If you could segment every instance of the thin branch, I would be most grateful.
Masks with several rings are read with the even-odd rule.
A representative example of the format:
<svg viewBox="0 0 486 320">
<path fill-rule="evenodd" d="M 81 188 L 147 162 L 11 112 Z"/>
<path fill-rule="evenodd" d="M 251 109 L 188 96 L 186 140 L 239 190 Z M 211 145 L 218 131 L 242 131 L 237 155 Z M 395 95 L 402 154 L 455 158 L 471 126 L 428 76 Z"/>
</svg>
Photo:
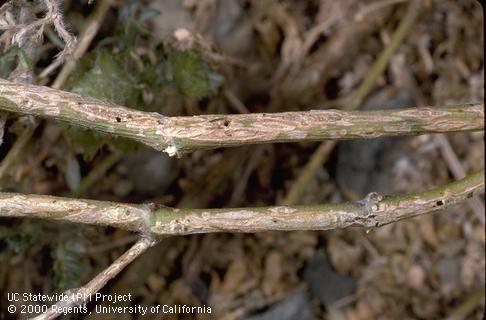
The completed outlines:
<svg viewBox="0 0 486 320">
<path fill-rule="evenodd" d="M 450 172 L 456 180 L 464 178 L 466 175 L 466 171 L 456 153 L 452 147 L 448 137 L 443 134 L 436 134 L 434 137 L 444 160 Z M 407 89 L 411 92 L 417 105 L 423 105 L 427 104 L 426 99 L 421 91 L 419 90 L 417 82 L 409 70 L 402 68 L 401 72 L 401 76 Z M 480 222 L 483 224 L 485 223 L 485 210 L 484 201 L 480 200 L 478 196 L 474 196 L 473 198 L 467 200 L 467 203 Z"/>
<path fill-rule="evenodd" d="M 442 156 L 453 175 L 454 179 L 460 179 L 466 176 L 466 172 L 446 136 L 442 134 L 435 137 L 440 149 Z M 475 196 L 467 201 L 468 205 L 477 217 L 479 221 L 483 224 L 485 223 L 485 208 L 483 202 L 479 198 Z"/>
<path fill-rule="evenodd" d="M 123 154 L 121 152 L 115 151 L 104 158 L 91 170 L 87 176 L 82 179 L 77 189 L 78 190 L 73 191 L 69 196 L 79 196 L 84 194 L 89 189 L 100 179 L 105 175 L 107 171 L 111 169 L 121 158 Z"/>
<path fill-rule="evenodd" d="M 76 62 L 85 54 L 98 31 L 108 11 L 113 4 L 113 0 L 104 0 L 99 2 L 92 15 L 90 15 L 86 22 L 86 26 L 80 35 L 80 39 L 75 48 L 71 59 L 66 62 L 52 85 L 53 88 L 60 89 L 76 66 Z"/>
<path fill-rule="evenodd" d="M 15 162 L 19 161 L 19 158 L 28 142 L 34 133 L 38 125 L 38 121 L 34 121 L 33 123 L 27 125 L 24 129 L 19 135 L 17 139 L 5 157 L 0 163 L 0 179 L 4 177 L 7 172 L 11 171 L 11 167 Z"/>
<path fill-rule="evenodd" d="M 15 83 L 5 80 L 0 80 L 0 110 L 35 115 L 132 139 L 172 155 L 203 149 L 269 143 L 367 138 L 449 132 L 482 130 L 484 126 L 484 117 L 483 104 L 465 104 L 440 108 L 428 107 L 374 111 L 315 110 L 304 112 L 292 112 L 264 114 L 206 115 L 187 117 L 166 117 L 156 113 L 144 112 L 115 105 L 111 103 L 47 87 Z"/>
<path fill-rule="evenodd" d="M 467 319 L 476 308 L 480 306 L 484 313 L 484 308 L 485 288 L 483 287 L 478 289 L 477 289 L 465 297 L 465 301 L 456 308 L 445 320 L 456 320 Z"/>
<path fill-rule="evenodd" d="M 7 38 L 12 44 L 17 44 L 21 47 L 28 41 L 32 39 L 41 39 L 42 37 L 43 31 L 46 26 L 52 24 L 57 34 L 61 37 L 64 42 L 64 47 L 58 56 L 58 60 L 63 60 L 72 53 L 76 44 L 76 38 L 67 31 L 59 4 L 57 0 L 43 0 L 44 8 L 46 12 L 44 17 L 35 21 L 27 23 L 25 22 L 26 21 L 14 24 L 0 24 L 0 30 L 8 30 L 2 36 L 3 39 Z M 2 13 L 12 8 L 11 3 L 10 6 L 5 8 Z M 33 8 L 34 4 L 30 4 Z"/>
<path fill-rule="evenodd" d="M 58 55 L 58 60 L 63 60 L 73 52 L 75 48 L 76 44 L 76 38 L 67 31 L 59 4 L 56 0 L 44 0 L 45 5 L 48 9 L 48 13 L 46 16 L 46 21 L 52 23 L 56 32 L 63 40 L 65 44 L 64 48 Z"/>
<path fill-rule="evenodd" d="M 97 32 L 102 21 L 113 1 L 114 0 L 103 0 L 96 8 L 94 12 L 89 18 L 73 53 L 73 59 L 67 61 L 65 65 L 54 81 L 53 87 L 59 89 L 64 83 L 74 69 L 75 61 L 82 57 L 88 48 Z M 32 135 L 39 125 L 39 121 L 34 121 L 31 126 L 27 127 L 19 136 L 5 158 L 0 165 L 0 178 L 9 170 L 11 165 L 16 161 L 29 141 Z M 59 6 L 53 2 L 49 8 L 49 2 L 47 2 L 51 15 L 60 22 L 54 23 L 57 28 L 60 24 L 64 29 L 64 24 L 62 21 L 62 16 L 59 15 Z M 65 29 L 59 30 L 56 29 L 58 33 L 64 34 L 68 36 L 63 38 L 66 43 L 74 44 L 73 39 L 75 38 L 70 38 L 69 34 Z M 52 71 L 63 63 L 64 59 L 56 59 L 47 69 Z M 70 46 L 69 49 L 63 51 L 64 55 L 69 51 L 73 51 Z M 9 2 L 2 7 L 7 9 Z M 44 73 L 42 76 L 47 76 L 48 72 Z"/>
<path fill-rule="evenodd" d="M 463 201 L 484 190 L 484 169 L 461 180 L 427 191 L 408 195 L 392 196 L 382 196 L 375 193 L 370 194 L 363 201 L 307 206 L 290 206 L 225 209 L 178 209 L 148 204 L 138 205 L 37 195 L 26 195 L 11 193 L 0 193 L 0 217 L 24 217 L 49 219 L 88 224 L 117 227 L 150 235 L 168 235 L 219 232 L 254 232 L 276 230 L 286 231 L 295 230 L 323 230 L 358 226 L 368 228 L 376 227 L 445 208 Z"/>
<path fill-rule="evenodd" d="M 360 106 L 366 97 L 375 85 L 376 81 L 386 68 L 390 59 L 402 43 L 405 37 L 411 29 L 420 13 L 423 5 L 421 1 L 412 1 L 405 15 L 397 28 L 393 34 L 389 42 L 377 58 L 373 65 L 361 83 L 353 97 L 349 105 L 349 110 L 354 110 Z"/>
<path fill-rule="evenodd" d="M 301 198 L 308 186 L 310 181 L 314 178 L 315 174 L 320 167 L 321 169 L 323 165 L 327 160 L 332 151 L 337 144 L 337 141 L 333 140 L 321 143 L 317 149 L 313 154 L 310 159 L 307 163 L 302 169 L 298 177 L 292 184 L 285 198 L 282 203 L 285 205 L 291 205 L 298 204 Z"/>
<path fill-rule="evenodd" d="M 95 299 L 95 295 L 99 290 L 105 286 L 107 282 L 116 276 L 128 265 L 148 249 L 156 243 L 153 239 L 142 238 L 127 251 L 110 265 L 109 267 L 99 274 L 84 286 L 67 292 L 67 299 L 61 300 L 49 308 L 48 312 L 47 312 L 32 319 L 39 320 L 54 319 L 63 314 L 60 310 L 65 310 L 70 307 L 78 306 Z"/>
<path fill-rule="evenodd" d="M 347 110 L 355 110 L 359 108 L 362 103 L 374 87 L 377 79 L 382 75 L 388 65 L 391 58 L 403 42 L 417 18 L 421 10 L 422 4 L 418 1 L 413 1 L 409 6 L 406 14 L 391 37 L 390 41 L 385 46 L 371 67 L 369 71 L 357 89 L 353 94 L 349 103 L 346 107 Z M 309 161 L 303 168 L 299 176 L 289 191 L 283 203 L 287 205 L 297 204 L 305 191 L 307 186 L 317 171 L 327 159 L 329 155 L 337 144 L 336 141 L 327 141 L 322 143 L 314 153 Z M 393 1 L 388 0 L 380 2 L 380 6 L 386 4 L 396 3 L 399 1 Z M 377 8 L 375 5 L 369 5 L 365 9 Z M 361 18 L 365 15 L 364 13 Z"/>
<path fill-rule="evenodd" d="M 24 55 L 19 55 L 17 67 L 9 75 L 9 80 L 21 83 L 32 82 L 34 78 L 34 73 L 32 67 L 39 58 L 38 47 L 40 43 L 34 40 L 24 46 Z M 20 134 L 6 156 L 0 163 L 0 179 L 6 174 L 4 173 L 11 171 L 11 165 L 17 161 L 19 161 L 19 157 L 23 152 L 24 148 L 39 125 L 39 121 L 33 118 L 33 121 L 27 124 L 24 129 Z M 34 9 L 30 6 L 24 6 L 20 8 L 20 13 L 19 15 L 21 24 L 29 24 L 35 17 Z M 10 10 L 12 6 L 8 6 Z"/>
<path fill-rule="evenodd" d="M 368 5 L 366 5 L 362 8 L 354 15 L 354 19 L 357 21 L 362 21 L 366 16 L 375 11 L 391 5 L 397 4 L 403 2 L 410 1 L 408 0 L 378 0 L 378 1 L 371 3 Z"/>
</svg>

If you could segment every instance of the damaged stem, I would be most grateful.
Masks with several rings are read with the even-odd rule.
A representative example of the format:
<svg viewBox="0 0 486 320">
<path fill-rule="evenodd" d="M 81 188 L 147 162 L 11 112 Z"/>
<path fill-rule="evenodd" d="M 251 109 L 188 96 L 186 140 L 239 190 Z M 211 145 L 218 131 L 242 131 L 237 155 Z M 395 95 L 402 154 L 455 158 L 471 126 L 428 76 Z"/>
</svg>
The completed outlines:
<svg viewBox="0 0 486 320">
<path fill-rule="evenodd" d="M 206 115 L 179 117 L 166 117 L 159 114 L 139 111 L 71 93 L 41 86 L 15 83 L 0 79 L 0 110 L 34 115 L 60 121 L 74 125 L 132 139 L 172 155 L 181 154 L 195 150 L 246 145 L 251 144 L 366 138 L 374 138 L 383 136 L 414 135 L 434 133 L 484 130 L 484 117 L 483 104 L 464 104 L 439 108 L 427 107 L 388 110 L 364 111 L 314 110 L 305 112 L 265 113 L 225 115 Z"/>
<path fill-rule="evenodd" d="M 153 236 L 160 235 L 180 235 L 198 233 L 223 232 L 253 232 L 277 230 L 285 231 L 296 230 L 324 230 L 356 226 L 368 228 L 376 227 L 445 208 L 463 201 L 484 190 L 484 169 L 457 181 L 425 192 L 396 196 L 382 196 L 375 193 L 361 201 L 307 206 L 281 206 L 275 207 L 204 209 L 178 209 L 147 204 L 138 205 L 37 195 L 26 195 L 11 193 L 0 193 L 0 217 L 24 217 L 49 219 L 87 224 L 117 227 Z"/>
<path fill-rule="evenodd" d="M 106 284 L 109 281 L 117 276 L 123 269 L 155 244 L 154 240 L 146 238 L 141 238 L 126 252 L 112 263 L 108 268 L 104 270 L 91 280 L 85 286 L 71 290 L 65 293 L 67 299 L 62 299 L 50 307 L 48 311 L 32 319 L 35 320 L 45 320 L 54 319 L 59 316 L 64 315 L 67 309 L 84 304 L 96 299 L 96 293 L 102 289 Z"/>
</svg>

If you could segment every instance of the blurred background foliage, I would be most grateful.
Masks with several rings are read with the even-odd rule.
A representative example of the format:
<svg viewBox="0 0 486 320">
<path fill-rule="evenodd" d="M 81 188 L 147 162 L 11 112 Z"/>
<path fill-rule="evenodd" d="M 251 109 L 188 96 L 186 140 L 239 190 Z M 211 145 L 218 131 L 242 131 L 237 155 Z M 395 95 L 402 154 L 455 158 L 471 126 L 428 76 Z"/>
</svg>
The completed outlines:
<svg viewBox="0 0 486 320">
<path fill-rule="evenodd" d="M 169 115 L 221 114 L 248 112 L 275 112 L 343 107 L 369 73 L 370 67 L 387 45 L 412 1 L 253 0 L 149 1 L 115 1 L 101 21 L 100 30 L 62 89 L 132 108 Z M 319 232 L 196 235 L 166 239 L 143 255 L 103 289 L 104 293 L 133 293 L 137 302 L 145 305 L 164 304 L 211 305 L 213 315 L 192 315 L 196 319 L 438 319 L 463 311 L 462 318 L 482 319 L 485 254 L 484 226 L 467 204 L 443 212 L 367 231 L 354 229 Z M 127 140 L 47 121 L 39 126 L 11 168 L 0 179 L 1 191 L 72 196 L 133 203 L 148 202 L 177 207 L 228 207 L 280 205 L 318 147 L 317 143 L 280 144 L 197 152 L 176 160 Z M 421 13 L 361 108 L 448 104 L 484 101 L 483 15 L 476 0 L 459 1 L 421 1 Z M 86 283 L 124 252 L 138 237 L 125 231 L 25 219 L 0 219 L 0 316 L 5 315 L 5 292 L 60 292 Z M 303 204 L 335 202 L 362 197 L 368 192 L 401 193 L 421 191 L 455 179 L 439 142 L 434 136 L 341 142 L 318 168 L 298 203 Z M 58 69 L 44 77 L 38 76 L 53 62 L 62 42 L 51 28 L 44 29 L 45 41 L 36 47 L 36 59 L 29 59 L 31 47 L 1 47 L 0 77 L 8 78 L 18 66 L 33 71 L 35 83 L 49 85 L 56 77 Z M 484 133 L 460 133 L 446 136 L 466 173 L 482 168 L 484 160 Z M 66 22 L 74 34 L 79 35 L 100 1 L 61 1 Z M 32 118 L 8 115 L 0 157 L 2 162 Z M 181 319 L 185 316 L 171 314 L 166 319 Z"/>
</svg>

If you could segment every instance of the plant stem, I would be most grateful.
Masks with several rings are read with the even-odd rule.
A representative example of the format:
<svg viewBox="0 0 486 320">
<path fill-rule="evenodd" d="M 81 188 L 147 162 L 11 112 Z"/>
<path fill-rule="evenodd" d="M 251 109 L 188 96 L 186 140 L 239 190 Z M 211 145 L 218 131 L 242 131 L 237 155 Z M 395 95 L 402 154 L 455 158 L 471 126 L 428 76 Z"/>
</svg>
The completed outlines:
<svg viewBox="0 0 486 320">
<path fill-rule="evenodd" d="M 36 121 L 34 123 L 27 125 L 23 131 L 19 135 L 17 139 L 5 157 L 0 164 L 0 179 L 4 177 L 7 172 L 9 172 L 13 164 L 18 161 L 25 147 L 34 133 L 39 123 L 40 122 Z"/>
<path fill-rule="evenodd" d="M 377 79 L 385 70 L 391 58 L 401 44 L 416 20 L 422 8 L 423 4 L 419 1 L 412 1 L 408 8 L 406 14 L 393 34 L 389 42 L 377 58 L 368 73 L 361 83 L 347 108 L 350 110 L 354 110 L 359 107 L 375 85 Z"/>
<path fill-rule="evenodd" d="M 346 110 L 354 110 L 358 109 L 375 85 L 377 79 L 381 76 L 388 65 L 391 58 L 405 38 L 420 13 L 422 5 L 419 1 L 413 1 L 409 6 L 406 14 L 391 37 L 389 42 L 380 53 L 367 74 L 357 89 L 353 94 L 349 103 L 345 107 Z M 289 205 L 297 204 L 301 198 L 306 188 L 318 169 L 322 166 L 337 143 L 336 141 L 324 141 L 314 153 L 309 161 L 304 167 L 284 200 L 284 204 Z M 399 1 L 389 1 L 385 2 L 377 3 L 379 7 L 384 4 L 395 3 Z M 378 6 L 370 5 L 364 8 L 369 10 L 373 10 Z M 362 17 L 365 11 L 362 11 Z"/>
<path fill-rule="evenodd" d="M 116 151 L 108 155 L 97 164 L 90 172 L 86 177 L 82 179 L 78 187 L 78 189 L 70 193 L 69 196 L 77 197 L 84 194 L 91 186 L 105 175 L 107 171 L 111 169 L 115 163 L 116 163 L 122 158 L 122 153 Z"/>
<path fill-rule="evenodd" d="M 361 111 L 315 110 L 304 112 L 293 112 L 262 114 L 206 115 L 183 117 L 166 117 L 159 114 L 139 111 L 71 93 L 41 86 L 14 83 L 6 80 L 0 80 L 0 110 L 35 115 L 136 140 L 158 150 L 163 150 L 170 155 L 181 154 L 195 150 L 256 144 L 269 143 L 367 138 L 461 131 L 478 131 L 484 129 L 484 117 L 483 104 L 464 104 L 439 108 L 427 107 L 387 110 Z"/>
<path fill-rule="evenodd" d="M 76 62 L 81 58 L 88 49 L 93 39 L 97 33 L 101 25 L 106 14 L 112 5 L 114 0 L 103 0 L 98 2 L 97 6 L 92 15 L 87 19 L 85 27 L 80 35 L 80 39 L 74 50 L 72 58 L 67 61 L 57 76 L 51 87 L 56 89 L 60 89 L 76 66 Z"/>
<path fill-rule="evenodd" d="M 477 289 L 467 296 L 465 297 L 465 301 L 456 308 L 445 320 L 458 320 L 467 319 L 474 310 L 476 308 L 480 306 L 484 308 L 484 306 L 481 306 L 484 302 L 485 292 L 485 288 L 484 287 Z"/>
<path fill-rule="evenodd" d="M 9 217 L 25 217 L 49 219 L 88 224 L 110 226 L 143 233 L 149 235 L 168 235 L 219 232 L 254 232 L 276 230 L 286 231 L 295 230 L 323 230 L 358 226 L 368 228 L 376 227 L 448 207 L 471 197 L 484 189 L 484 169 L 458 181 L 424 192 L 407 195 L 383 197 L 372 193 L 362 201 L 308 206 L 288 206 L 245 208 L 203 209 L 178 209 L 148 204 L 138 205 L 37 195 L 24 195 L 12 193 L 0 193 L 0 216 Z"/>
<path fill-rule="evenodd" d="M 452 174 L 455 179 L 460 179 L 466 176 L 466 172 L 461 163 L 459 159 L 446 136 L 442 134 L 440 134 L 435 137 L 435 139 L 442 154 L 442 158 L 443 158 Z M 483 202 L 477 197 L 473 197 L 470 199 L 468 199 L 467 203 L 478 219 L 483 225 L 485 222 L 485 208 Z"/>
<path fill-rule="evenodd" d="M 63 314 L 61 310 L 65 310 L 70 307 L 78 306 L 84 303 L 88 300 L 93 300 L 96 298 L 95 294 L 108 283 L 107 282 L 116 276 L 128 265 L 141 255 L 148 249 L 154 245 L 156 241 L 142 237 L 138 242 L 133 245 L 130 249 L 117 259 L 106 269 L 100 273 L 83 287 L 67 291 L 67 300 L 61 300 L 53 306 L 49 308 L 47 312 L 32 319 L 35 320 L 43 320 L 54 319 Z M 56 310 L 60 310 L 57 313 Z"/>
<path fill-rule="evenodd" d="M 68 60 L 61 71 L 56 78 L 52 87 L 57 89 L 61 88 L 65 81 L 73 70 L 75 66 L 75 62 L 85 53 L 98 30 L 102 20 L 108 10 L 112 4 L 112 0 L 103 0 L 97 7 L 94 13 L 90 16 L 73 53 L 73 60 Z M 5 158 L 0 165 L 0 178 L 9 170 L 12 163 L 19 160 L 18 158 L 22 151 L 29 141 L 36 128 L 40 125 L 39 121 L 35 121 L 33 124 L 25 129 L 18 138 Z M 52 69 L 62 64 L 63 59 L 56 59 L 48 68 Z"/>
<path fill-rule="evenodd" d="M 310 159 L 307 163 L 302 169 L 298 177 L 292 184 L 290 189 L 282 203 L 285 205 L 291 205 L 298 204 L 301 198 L 318 169 L 322 167 L 329 157 L 332 151 L 337 144 L 337 141 L 333 140 L 321 143 L 314 153 L 312 155 Z"/>
<path fill-rule="evenodd" d="M 34 77 L 32 67 L 38 59 L 38 47 L 40 39 L 34 39 L 30 45 L 26 45 L 23 49 L 24 55 L 19 60 L 16 69 L 9 74 L 9 79 L 15 82 L 31 82 Z M 25 129 L 21 132 L 5 157 L 0 164 L 0 178 L 1 180 L 6 173 L 11 171 L 11 165 L 20 160 L 18 159 L 23 153 L 24 148 L 39 125 L 39 121 L 35 120 L 31 123 L 26 125 Z M 21 8 L 21 12 L 18 16 L 22 17 L 20 22 L 28 26 L 36 16 L 30 7 L 26 6 Z"/>
</svg>

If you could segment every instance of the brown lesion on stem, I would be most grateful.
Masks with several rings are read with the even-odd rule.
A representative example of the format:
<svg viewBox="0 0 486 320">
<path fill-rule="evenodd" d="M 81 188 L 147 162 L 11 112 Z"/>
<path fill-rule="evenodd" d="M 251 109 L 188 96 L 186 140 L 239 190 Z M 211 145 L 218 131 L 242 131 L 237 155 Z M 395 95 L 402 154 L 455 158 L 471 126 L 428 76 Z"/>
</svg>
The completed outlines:
<svg viewBox="0 0 486 320">
<path fill-rule="evenodd" d="M 296 230 L 325 230 L 355 226 L 367 228 L 372 228 L 442 209 L 460 202 L 484 190 L 484 169 L 463 179 L 428 191 L 408 195 L 392 196 L 379 196 L 372 202 L 366 201 L 306 206 L 288 206 L 245 208 L 203 209 L 178 209 L 147 204 L 141 205 L 34 195 L 25 195 L 6 193 L 0 193 L 0 216 L 15 217 L 33 217 L 97 225 L 112 226 L 156 236 L 217 232 L 255 232 L 275 230 L 285 231 Z"/>
<path fill-rule="evenodd" d="M 318 141 L 330 139 L 349 139 L 374 138 L 383 136 L 416 135 L 430 133 L 465 131 L 477 131 L 484 129 L 484 117 L 483 104 L 465 104 L 438 108 L 428 107 L 370 111 L 316 110 L 301 112 L 267 113 L 220 115 L 206 115 L 179 117 L 166 117 L 156 113 L 135 110 L 87 97 L 46 87 L 14 83 L 0 79 L 0 110 L 36 115 L 103 132 L 133 139 L 159 150 L 163 150 L 171 155 L 180 154 L 197 150 L 253 144 L 310 141 Z"/>
</svg>

